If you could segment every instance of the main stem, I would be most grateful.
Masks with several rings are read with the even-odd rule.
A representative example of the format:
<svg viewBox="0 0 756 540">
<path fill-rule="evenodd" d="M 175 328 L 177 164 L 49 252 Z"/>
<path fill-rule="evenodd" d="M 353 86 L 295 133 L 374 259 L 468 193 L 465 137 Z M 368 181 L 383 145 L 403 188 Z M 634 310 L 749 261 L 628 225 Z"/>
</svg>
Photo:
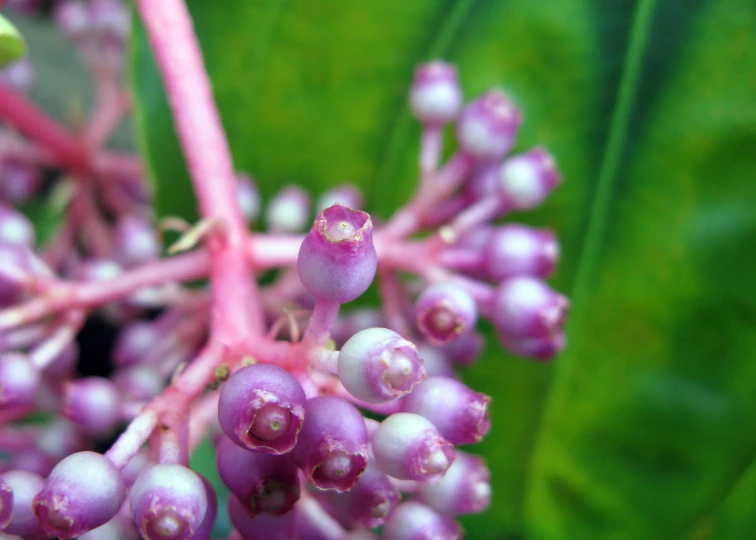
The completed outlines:
<svg viewBox="0 0 756 540">
<path fill-rule="evenodd" d="M 201 52 L 193 28 L 190 16 L 182 0 L 138 0 L 138 7 L 144 22 L 161 73 L 179 137 L 188 165 L 202 216 L 222 223 L 222 233 L 213 238 L 209 246 L 211 261 L 210 275 L 213 298 L 211 329 L 212 338 L 224 345 L 233 345 L 249 335 L 261 335 L 264 331 L 262 314 L 258 291 L 245 252 L 247 228 L 237 201 L 237 189 L 230 151 L 212 95 Z"/>
</svg>

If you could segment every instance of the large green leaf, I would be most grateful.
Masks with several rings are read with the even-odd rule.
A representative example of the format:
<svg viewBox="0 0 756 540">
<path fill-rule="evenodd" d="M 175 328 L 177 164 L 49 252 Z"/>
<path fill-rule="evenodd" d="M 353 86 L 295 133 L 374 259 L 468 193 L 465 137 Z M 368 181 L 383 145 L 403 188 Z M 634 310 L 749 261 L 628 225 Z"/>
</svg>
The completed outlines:
<svg viewBox="0 0 756 540">
<path fill-rule="evenodd" d="M 469 383 L 493 396 L 493 432 L 481 446 L 494 475 L 494 504 L 490 512 L 464 520 L 470 538 L 667 538 L 687 532 L 719 503 L 756 453 L 756 376 L 755 287 L 748 287 L 756 265 L 756 190 L 752 179 L 756 164 L 756 109 L 749 102 L 756 89 L 756 7 L 748 0 L 599 1 L 457 0 L 288 2 L 229 0 L 222 2 L 189 1 L 237 168 L 255 173 L 265 197 L 292 181 L 318 191 L 348 178 L 367 190 L 370 210 L 387 217 L 414 187 L 419 130 L 406 111 L 405 96 L 415 63 L 440 55 L 458 63 L 468 97 L 494 85 L 507 89 L 527 115 L 519 143 L 522 149 L 543 142 L 556 154 L 566 182 L 539 212 L 516 217 L 558 229 L 564 258 L 554 285 L 573 296 L 568 349 L 551 367 L 510 358 L 492 340 L 481 363 L 467 374 Z M 191 191 L 159 77 L 141 30 L 134 41 L 133 75 L 142 144 L 155 183 L 160 213 L 196 217 Z"/>
</svg>

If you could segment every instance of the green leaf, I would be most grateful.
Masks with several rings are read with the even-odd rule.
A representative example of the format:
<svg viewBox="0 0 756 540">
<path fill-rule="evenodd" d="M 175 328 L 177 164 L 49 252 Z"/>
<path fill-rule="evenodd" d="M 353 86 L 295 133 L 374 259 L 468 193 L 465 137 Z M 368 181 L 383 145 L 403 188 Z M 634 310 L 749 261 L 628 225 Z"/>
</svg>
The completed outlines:
<svg viewBox="0 0 756 540">
<path fill-rule="evenodd" d="M 23 57 L 26 53 L 26 44 L 18 31 L 13 24 L 0 13 L 0 69 Z"/>
<path fill-rule="evenodd" d="M 756 111 L 751 102 L 756 89 L 756 10 L 750 0 L 705 0 L 631 1 L 561 0 L 545 3 L 528 0 L 333 2 L 227 0 L 223 4 L 189 1 L 237 168 L 254 173 L 266 198 L 291 181 L 318 191 L 348 179 L 365 188 L 371 211 L 386 218 L 414 189 L 419 130 L 406 109 L 405 97 L 415 64 L 440 55 L 457 63 L 468 98 L 492 86 L 504 87 L 524 110 L 526 120 L 517 146 L 523 149 L 543 142 L 556 156 L 566 182 L 541 210 L 514 218 L 558 230 L 564 257 L 553 285 L 573 297 L 568 350 L 550 366 L 511 358 L 491 339 L 481 363 L 464 375 L 473 388 L 492 394 L 492 432 L 478 448 L 487 458 L 494 478 L 494 503 L 490 511 L 463 520 L 469 538 L 671 538 L 687 533 L 721 503 L 756 454 L 756 331 L 756 289 L 751 284 L 756 266 L 756 182 Z M 134 39 L 132 74 L 141 143 L 156 187 L 159 213 L 196 217 L 193 198 L 158 73 L 141 29 Z"/>
</svg>

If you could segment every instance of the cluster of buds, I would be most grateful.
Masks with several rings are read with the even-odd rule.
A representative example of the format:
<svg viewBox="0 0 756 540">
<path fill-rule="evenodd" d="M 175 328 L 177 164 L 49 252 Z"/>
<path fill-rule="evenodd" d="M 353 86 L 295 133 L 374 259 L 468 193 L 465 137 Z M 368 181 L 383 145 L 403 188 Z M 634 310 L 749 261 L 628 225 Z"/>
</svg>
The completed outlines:
<svg viewBox="0 0 756 540">
<path fill-rule="evenodd" d="M 463 535 L 457 517 L 483 511 L 490 503 L 489 471 L 481 458 L 457 447 L 479 443 L 489 431 L 489 397 L 463 384 L 456 370 L 474 363 L 482 352 L 483 336 L 476 328 L 479 316 L 492 321 L 502 345 L 515 356 L 549 361 L 564 347 L 563 324 L 569 302 L 544 282 L 553 272 L 560 251 L 553 232 L 499 220 L 540 205 L 561 180 L 552 159 L 543 147 L 509 156 L 523 116 L 501 91 L 492 90 L 464 105 L 455 67 L 438 60 L 418 67 L 409 95 L 410 108 L 422 125 L 418 188 L 411 200 L 386 221 L 373 220 L 357 187 L 345 183 L 313 200 L 303 188 L 288 185 L 264 205 L 253 178 L 240 172 L 226 185 L 230 216 L 207 215 L 194 226 L 172 217 L 159 225 L 184 233 L 163 258 L 152 221 L 140 166 L 101 147 L 123 109 L 122 91 L 109 89 L 118 78 L 107 74 L 128 35 L 128 14 L 116 0 L 58 2 L 53 15 L 59 26 L 80 47 L 102 89 L 102 100 L 79 139 L 56 126 L 62 144 L 52 148 L 9 132 L 8 152 L 30 167 L 66 170 L 59 183 L 70 186 L 66 219 L 54 238 L 38 249 L 33 223 L 9 204 L 0 207 L 0 427 L 0 530 L 9 538 L 204 540 L 211 538 L 220 504 L 226 504 L 233 528 L 228 539 L 456 539 Z M 93 317 L 105 318 L 120 328 L 109 357 L 99 358 L 99 377 L 87 372 L 75 338 Z M 30 110 L 31 104 L 8 85 L 0 87 L 0 118 L 31 137 L 50 126 L 37 110 L 33 127 L 3 103 Z M 189 467 L 188 458 L 204 438 L 213 442 L 219 476 L 228 491 L 218 494 L 207 479 Z M 377 281 L 381 307 L 341 310 L 341 306 L 357 300 Z M 442 164 L 443 132 L 453 123 L 457 151 Z M 164 42 L 152 31 L 153 44 L 168 59 L 175 44 L 168 26 Z M 221 189 L 209 196 L 200 180 L 194 183 L 203 209 L 224 196 Z M 145 1 L 139 3 L 149 34 L 151 17 L 165 6 Z M 253 273 L 277 269 L 275 278 L 259 286 Z M 181 284 L 207 277 L 210 287 L 191 287 Z M 268 232 L 247 232 L 260 219 Z M 79 144 L 97 150 L 76 154 Z M 172 92 L 170 65 L 164 73 Z"/>
</svg>

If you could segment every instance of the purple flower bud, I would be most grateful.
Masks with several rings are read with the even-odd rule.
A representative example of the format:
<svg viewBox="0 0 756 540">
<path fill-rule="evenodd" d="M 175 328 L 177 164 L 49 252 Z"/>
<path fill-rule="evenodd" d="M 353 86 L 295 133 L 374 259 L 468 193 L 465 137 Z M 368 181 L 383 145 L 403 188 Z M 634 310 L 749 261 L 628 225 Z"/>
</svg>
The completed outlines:
<svg viewBox="0 0 756 540">
<path fill-rule="evenodd" d="M 64 380 L 70 378 L 76 369 L 79 357 L 79 349 L 76 341 L 70 341 L 52 361 L 44 367 L 44 375 L 51 380 Z"/>
<path fill-rule="evenodd" d="M 462 95 L 457 76 L 457 71 L 455 67 L 443 61 L 434 61 L 418 66 L 415 71 L 415 76 L 410 91 L 409 99 L 412 112 L 423 124 L 436 125 L 442 125 L 452 121 L 458 115 L 462 102 Z"/>
<path fill-rule="evenodd" d="M 210 538 L 211 533 L 217 516 L 218 504 L 217 496 L 213 487 L 205 477 L 200 475 L 204 487 L 207 500 L 207 509 L 204 517 L 202 521 L 192 537 L 191 540 L 204 540 Z"/>
<path fill-rule="evenodd" d="M 431 507 L 439 513 L 454 516 L 481 512 L 489 506 L 491 497 L 490 474 L 483 460 L 477 456 L 457 451 L 457 458 L 445 475 L 438 483 L 431 485 L 421 485 L 418 492 L 419 500 Z"/>
<path fill-rule="evenodd" d="M 271 232 L 286 233 L 290 233 L 302 231 L 306 226 L 310 213 L 309 209 L 310 205 L 310 196 L 303 190 L 294 186 L 287 186 L 278 193 L 269 203 L 266 214 L 266 223 L 267 227 Z"/>
<path fill-rule="evenodd" d="M 441 349 L 448 360 L 457 365 L 464 366 L 471 366 L 477 361 L 482 352 L 484 344 L 484 340 L 481 334 L 475 330 L 471 330 L 460 335 L 459 338 L 447 344 Z"/>
<path fill-rule="evenodd" d="M 548 336 L 541 338 L 522 338 L 518 339 L 505 336 L 501 336 L 503 344 L 508 351 L 517 356 L 534 358 L 546 361 L 551 359 L 563 349 L 566 343 L 565 334 L 560 330 Z"/>
<path fill-rule="evenodd" d="M 525 275 L 540 277 L 547 277 L 552 274 L 559 255 L 559 247 L 555 235 L 551 231 L 529 227 L 518 224 L 508 224 L 497 229 L 492 236 L 488 248 L 484 253 L 484 262 L 489 279 L 497 282 L 510 277 Z"/>
<path fill-rule="evenodd" d="M 36 165 L 5 159 L 0 168 L 0 174 L 3 180 L 0 184 L 0 198 L 13 203 L 22 203 L 27 201 L 37 194 L 41 186 L 42 180 Z M 24 89 L 30 85 L 33 78 L 30 64 L 26 61 L 21 61 L 0 73 L 0 81 L 20 90 Z"/>
<path fill-rule="evenodd" d="M 66 539 L 78 536 L 85 532 L 104 524 L 114 517 L 125 499 L 125 490 L 123 481 L 117 468 L 104 455 L 86 451 L 73 454 L 65 458 L 54 467 L 43 488 L 34 499 L 33 505 L 35 514 L 46 532 L 55 536 Z"/>
<path fill-rule="evenodd" d="M 236 497 L 231 495 L 228 500 L 228 509 L 231 522 L 236 530 L 240 532 L 244 540 L 281 540 L 297 538 L 296 529 L 296 513 L 294 509 L 278 517 L 265 513 L 254 516 L 250 514 Z"/>
<path fill-rule="evenodd" d="M 471 295 L 461 286 L 451 283 L 440 283 L 429 286 L 422 292 L 417 301 L 415 311 L 417 324 L 422 333 L 434 344 L 441 345 L 452 341 L 464 332 L 474 327 L 477 321 L 477 306 Z"/>
<path fill-rule="evenodd" d="M 325 396 L 309 399 L 305 406 L 306 421 L 302 430 L 297 444 L 292 453 L 293 459 L 302 470 L 309 481 L 318 488 L 345 491 L 352 487 L 367 466 L 367 431 L 364 419 L 358 410 L 346 400 L 336 397 Z"/>
<path fill-rule="evenodd" d="M 90 5 L 90 15 L 92 28 L 104 37 L 123 42 L 128 38 L 131 26 L 129 10 L 120 2 L 116 0 L 91 0 Z"/>
<path fill-rule="evenodd" d="M 237 183 L 237 192 L 238 202 L 243 216 L 247 223 L 253 223 L 259 215 L 261 207 L 260 195 L 257 186 L 249 176 L 243 173 L 237 173 L 236 177 Z"/>
<path fill-rule="evenodd" d="M 384 539 L 389 540 L 457 540 L 462 538 L 462 532 L 456 521 L 449 517 L 440 515 L 424 504 L 414 501 L 407 501 L 397 506 L 390 516 L 384 527 Z"/>
<path fill-rule="evenodd" d="M 352 210 L 337 204 L 326 209 L 317 216 L 310 232 L 306 236 L 300 248 L 297 265 L 299 276 L 305 288 L 318 299 L 344 303 L 352 301 L 365 292 L 373 280 L 377 266 L 377 257 L 372 238 L 372 220 L 366 212 Z"/>
<path fill-rule="evenodd" d="M 568 300 L 548 287 L 543 281 L 532 277 L 520 276 L 502 281 L 496 289 L 493 302 L 493 321 L 503 340 L 506 337 L 518 339 L 523 338 L 543 338 L 548 337 L 559 331 L 563 324 L 569 305 Z"/>
<path fill-rule="evenodd" d="M 56 5 L 54 13 L 54 18 L 56 25 L 60 28 L 63 33 L 72 38 L 77 39 L 89 30 L 91 24 L 89 11 L 84 3 L 79 0 L 65 0 Z"/>
<path fill-rule="evenodd" d="M 465 107 L 462 112 L 457 124 L 456 133 L 460 148 L 465 153 L 474 158 L 484 160 L 499 160 L 511 149 L 517 131 L 522 119 L 520 112 L 505 94 L 496 90 L 491 90 Z"/>
<path fill-rule="evenodd" d="M 488 409 L 490 398 L 483 394 L 475 392 L 457 380 L 447 377 L 429 377 L 414 390 L 402 403 L 402 410 L 422 416 L 433 423 L 443 437 L 454 444 L 469 444 L 479 442 L 490 428 Z"/>
<path fill-rule="evenodd" d="M 89 377 L 66 383 L 65 390 L 63 414 L 67 417 L 81 426 L 84 430 L 93 435 L 97 436 L 106 434 L 115 428 L 121 417 L 120 398 L 118 390 L 113 382 L 108 379 L 100 377 Z"/>
<path fill-rule="evenodd" d="M 343 206 L 353 209 L 360 209 L 363 205 L 363 198 L 361 193 L 357 187 L 351 184 L 343 184 L 325 192 L 319 198 L 316 205 L 316 210 L 320 212 L 338 203 Z"/>
<path fill-rule="evenodd" d="M 159 464 L 151 467 L 141 474 L 131 489 L 130 502 L 136 525 L 145 540 L 190 540 L 202 523 L 208 508 L 207 496 L 202 479 L 189 468 L 178 464 Z"/>
<path fill-rule="evenodd" d="M 75 424 L 63 418 L 59 418 L 45 425 L 39 433 L 38 444 L 39 448 L 45 453 L 53 458 L 57 461 L 68 455 L 83 449 L 84 445 L 84 441 Z"/>
<path fill-rule="evenodd" d="M 10 523 L 12 514 L 14 497 L 12 487 L 0 476 L 0 529 L 3 529 Z"/>
<path fill-rule="evenodd" d="M 33 472 L 43 477 L 47 476 L 53 468 L 57 461 L 45 453 L 32 448 L 25 451 L 14 456 L 11 462 L 13 469 Z"/>
<path fill-rule="evenodd" d="M 561 177 L 555 166 L 554 161 L 550 154 L 542 148 L 536 148 L 526 153 L 512 157 L 503 163 L 499 171 L 499 178 L 498 187 L 499 193 L 507 202 L 510 207 L 516 210 L 528 210 L 539 206 L 559 183 Z"/>
<path fill-rule="evenodd" d="M 137 216 L 125 216 L 118 221 L 115 231 L 115 252 L 118 262 L 124 267 L 138 266 L 159 257 L 160 247 L 155 232 L 149 222 Z"/>
<path fill-rule="evenodd" d="M 300 491 L 298 468 L 289 455 L 271 455 L 247 450 L 238 446 L 226 437 L 221 437 L 217 451 L 217 464 L 219 474 L 224 483 L 239 499 L 250 514 L 254 517 L 263 511 L 277 516 L 288 512 L 299 499 Z"/>
<path fill-rule="evenodd" d="M 355 484 L 349 491 L 341 493 L 333 491 L 325 492 L 324 497 L 331 514 L 344 524 L 351 528 L 358 524 L 372 528 L 382 524 L 400 500 L 399 492 L 387 476 L 375 464 L 371 462 Z"/>
<path fill-rule="evenodd" d="M 32 406 L 40 383 L 40 374 L 25 355 L 20 353 L 10 352 L 0 355 L 0 409 Z"/>
<path fill-rule="evenodd" d="M 140 536 L 130 516 L 125 513 L 122 509 L 117 515 L 105 524 L 90 531 L 79 537 L 78 540 L 140 540 Z"/>
<path fill-rule="evenodd" d="M 429 377 L 441 375 L 451 377 L 457 377 L 454 367 L 445 353 L 438 348 L 428 343 L 420 343 L 418 346 L 418 353 L 422 361 L 425 368 L 426 374 Z"/>
<path fill-rule="evenodd" d="M 305 393 L 296 379 L 285 370 L 277 366 L 262 364 L 256 364 L 242 368 L 231 376 L 221 389 L 218 410 L 218 416 L 222 428 L 229 438 L 240 446 L 269 454 L 281 454 L 291 451 L 297 443 L 297 438 L 304 421 L 304 406 L 306 399 Z"/>
<path fill-rule="evenodd" d="M 418 355 L 415 345 L 404 339 L 396 332 L 383 328 L 371 328 L 357 333 L 344 344 L 338 356 L 338 373 L 344 387 L 356 398 L 369 403 L 381 403 L 401 397 L 412 391 L 416 384 L 426 377 L 423 362 Z"/>
<path fill-rule="evenodd" d="M 372 446 L 376 462 L 385 473 L 396 478 L 431 483 L 436 482 L 441 479 L 454 460 L 455 456 L 453 445 L 442 437 L 438 430 L 430 421 L 419 415 L 404 412 L 391 415 L 381 422 L 372 439 Z"/>
<path fill-rule="evenodd" d="M 0 204 L 0 244 L 4 244 L 19 245 L 29 247 L 33 247 L 35 240 L 35 232 L 33 224 L 27 217 L 8 206 Z"/>
<path fill-rule="evenodd" d="M 137 321 L 124 327 L 118 337 L 113 355 L 116 365 L 121 366 L 133 365 L 141 362 L 148 353 L 157 345 L 161 338 L 159 331 L 154 323 L 143 321 Z"/>
<path fill-rule="evenodd" d="M 147 401 L 159 395 L 165 386 L 165 382 L 163 376 L 154 368 L 150 366 L 138 365 L 117 371 L 113 379 L 117 389 L 125 396 L 136 401 Z"/>
<path fill-rule="evenodd" d="M 12 491 L 10 501 L 12 505 L 10 521 L 3 529 L 4 533 L 22 536 L 45 536 L 44 532 L 34 513 L 32 503 L 35 496 L 43 489 L 45 482 L 41 476 L 33 472 L 21 471 L 8 471 L 2 475 L 3 480 Z M 7 497 L 3 497 L 3 504 L 7 501 Z"/>
</svg>

